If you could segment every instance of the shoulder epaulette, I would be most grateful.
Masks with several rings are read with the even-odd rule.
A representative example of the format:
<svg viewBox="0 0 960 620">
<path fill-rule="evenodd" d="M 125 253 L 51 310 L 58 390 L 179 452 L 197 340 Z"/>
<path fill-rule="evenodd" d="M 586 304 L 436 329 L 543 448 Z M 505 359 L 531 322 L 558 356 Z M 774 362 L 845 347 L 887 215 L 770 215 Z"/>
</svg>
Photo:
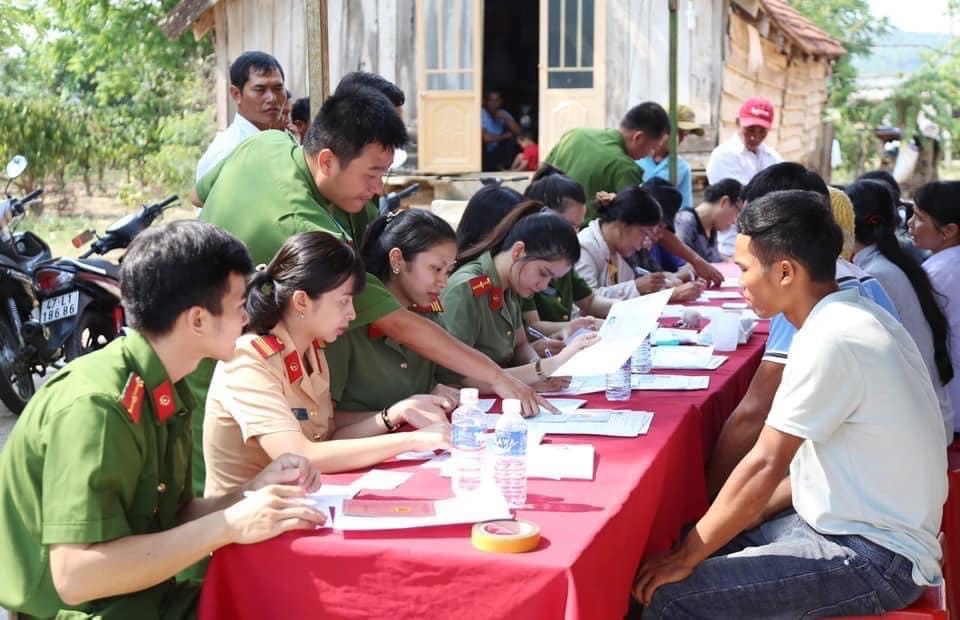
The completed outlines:
<svg viewBox="0 0 960 620">
<path fill-rule="evenodd" d="M 251 341 L 251 345 L 265 360 L 270 357 L 283 351 L 283 344 L 277 336 L 269 335 L 264 336 L 258 336 Z"/>
<path fill-rule="evenodd" d="M 481 275 L 473 278 L 468 281 L 470 287 L 474 296 L 479 297 L 488 293 L 493 287 L 491 278 L 487 275 Z"/>
<path fill-rule="evenodd" d="M 129 376 L 123 391 L 121 403 L 134 423 L 139 423 L 140 420 L 145 388 L 143 379 L 135 373 L 131 372 Z"/>
</svg>

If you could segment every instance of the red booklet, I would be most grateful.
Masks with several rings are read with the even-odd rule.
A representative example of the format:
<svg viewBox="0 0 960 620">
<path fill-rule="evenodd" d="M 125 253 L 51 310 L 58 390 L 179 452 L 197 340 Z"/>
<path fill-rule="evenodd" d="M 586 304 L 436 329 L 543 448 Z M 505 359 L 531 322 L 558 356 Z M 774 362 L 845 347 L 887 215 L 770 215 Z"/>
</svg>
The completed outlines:
<svg viewBox="0 0 960 620">
<path fill-rule="evenodd" d="M 376 517 L 426 517 L 435 515 L 435 505 L 433 500 L 376 500 L 348 499 L 343 502 L 343 514 L 349 516 Z"/>
</svg>

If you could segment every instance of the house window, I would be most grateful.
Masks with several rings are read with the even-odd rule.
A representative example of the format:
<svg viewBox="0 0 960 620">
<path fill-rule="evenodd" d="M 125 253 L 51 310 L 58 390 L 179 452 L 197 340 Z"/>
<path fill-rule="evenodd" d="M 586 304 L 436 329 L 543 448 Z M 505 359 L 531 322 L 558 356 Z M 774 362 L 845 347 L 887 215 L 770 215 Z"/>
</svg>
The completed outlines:
<svg viewBox="0 0 960 620">
<path fill-rule="evenodd" d="M 548 0 L 548 88 L 566 89 L 593 88 L 594 70 L 594 0 Z"/>
<path fill-rule="evenodd" d="M 473 38 L 473 23 L 476 18 L 472 0 L 425 0 L 425 73 L 427 90 L 472 90 L 474 77 Z"/>
</svg>

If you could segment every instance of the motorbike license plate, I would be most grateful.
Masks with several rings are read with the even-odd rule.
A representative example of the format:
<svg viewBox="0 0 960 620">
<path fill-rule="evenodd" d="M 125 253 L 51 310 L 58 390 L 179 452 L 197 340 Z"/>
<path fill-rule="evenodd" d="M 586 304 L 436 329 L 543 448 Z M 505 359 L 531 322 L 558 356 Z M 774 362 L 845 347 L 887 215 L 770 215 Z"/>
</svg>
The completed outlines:
<svg viewBox="0 0 960 620">
<path fill-rule="evenodd" d="M 46 300 L 41 303 L 40 316 L 40 322 L 43 324 L 51 323 L 77 314 L 79 301 L 79 291 L 75 291 Z"/>
</svg>

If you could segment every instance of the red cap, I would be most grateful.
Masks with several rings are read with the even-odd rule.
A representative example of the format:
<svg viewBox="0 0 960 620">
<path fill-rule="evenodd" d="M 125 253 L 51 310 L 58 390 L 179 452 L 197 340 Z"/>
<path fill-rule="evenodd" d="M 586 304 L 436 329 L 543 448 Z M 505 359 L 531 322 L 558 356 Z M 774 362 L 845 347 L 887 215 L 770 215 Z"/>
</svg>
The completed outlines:
<svg viewBox="0 0 960 620">
<path fill-rule="evenodd" d="M 769 100 L 759 97 L 752 97 L 743 103 L 739 110 L 738 117 L 741 127 L 761 126 L 768 129 L 772 126 L 774 115 L 774 109 L 772 104 Z"/>
</svg>

